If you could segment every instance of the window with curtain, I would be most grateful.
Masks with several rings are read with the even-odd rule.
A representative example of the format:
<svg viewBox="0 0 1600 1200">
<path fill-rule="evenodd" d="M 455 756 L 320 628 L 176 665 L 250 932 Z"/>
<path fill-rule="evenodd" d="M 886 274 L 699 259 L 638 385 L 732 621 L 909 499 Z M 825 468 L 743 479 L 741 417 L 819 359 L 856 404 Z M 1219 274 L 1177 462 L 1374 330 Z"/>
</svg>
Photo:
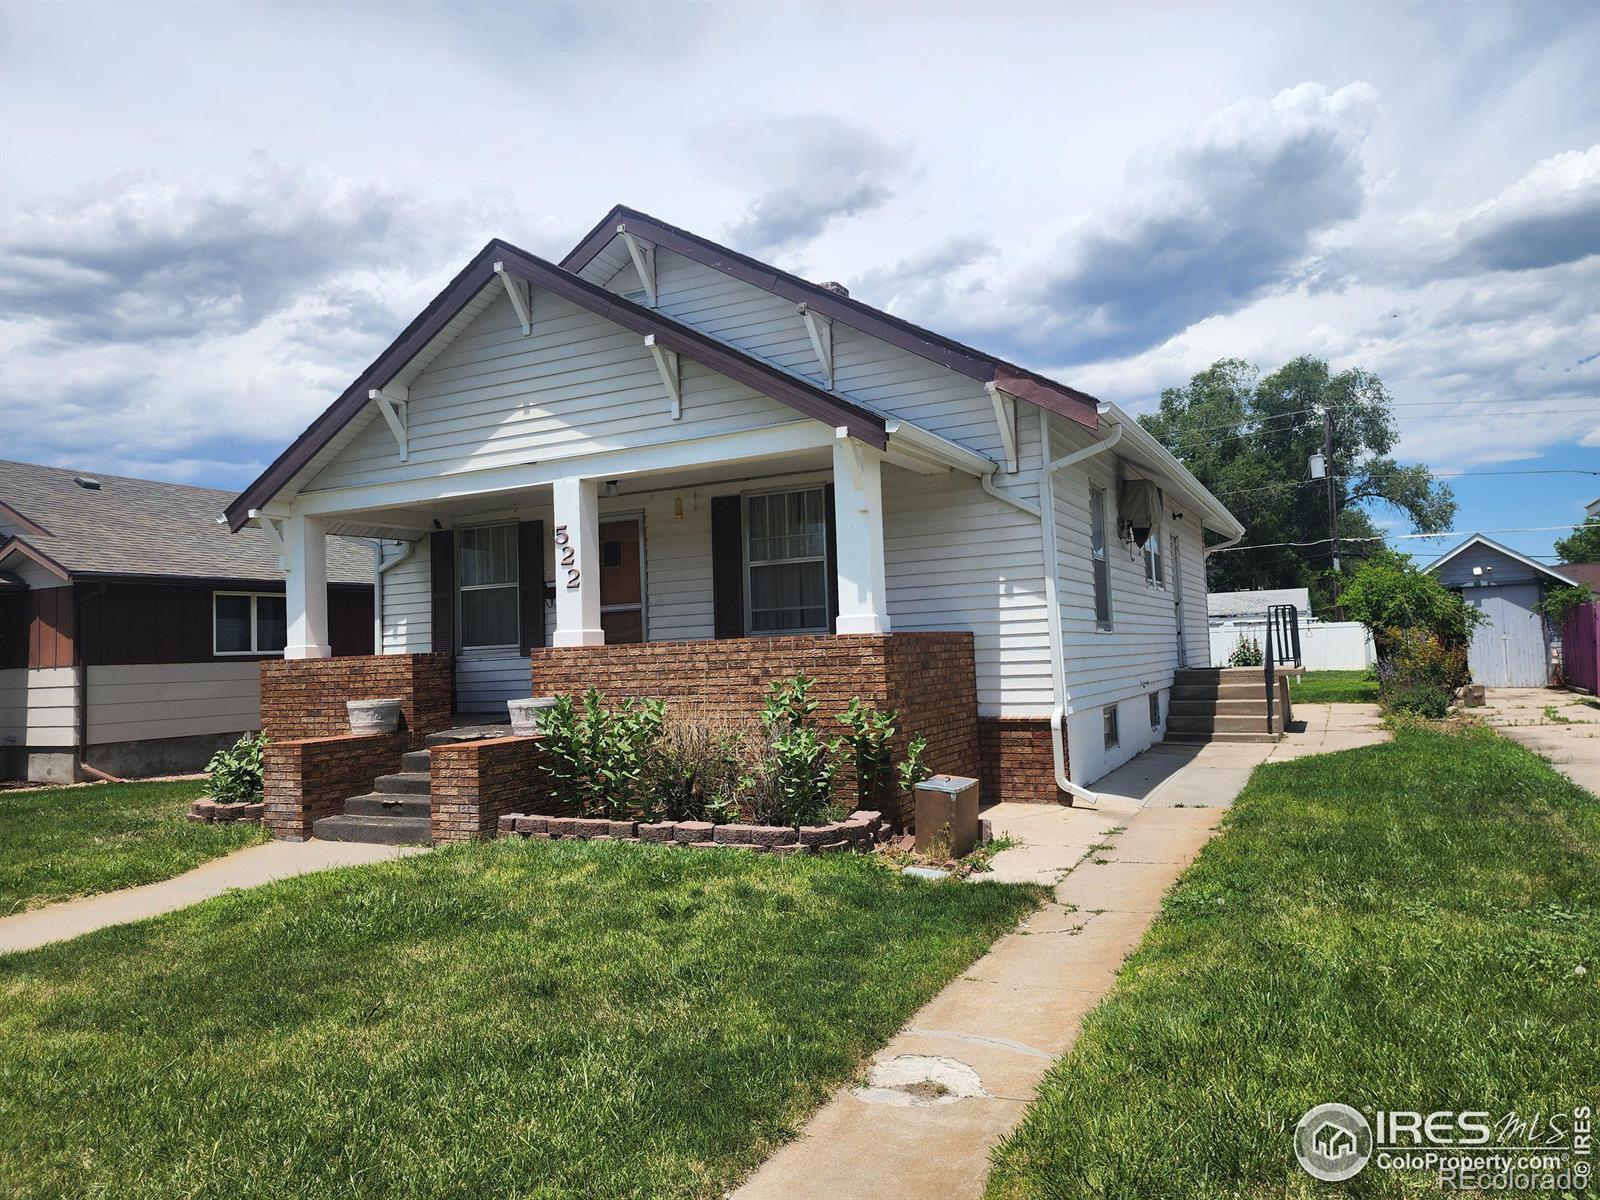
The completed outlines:
<svg viewBox="0 0 1600 1200">
<path fill-rule="evenodd" d="M 1143 550 L 1145 576 L 1148 584 L 1165 587 L 1164 570 L 1162 559 L 1160 529 L 1158 527 L 1151 530 Z"/>
<path fill-rule="evenodd" d="M 798 491 L 752 495 L 746 498 L 746 554 L 750 633 L 773 633 L 826 632 L 828 628 L 826 501 L 822 487 Z"/>
<path fill-rule="evenodd" d="M 517 529 L 515 523 L 459 530 L 457 536 L 459 550 L 458 585 L 460 600 L 460 636 L 462 648 L 513 647 L 518 645 L 519 622 Z"/>
<path fill-rule="evenodd" d="M 1098 628 L 1109 630 L 1112 626 L 1106 532 L 1106 495 L 1103 489 L 1092 487 L 1090 491 L 1090 523 L 1093 589 L 1096 624 Z"/>
</svg>

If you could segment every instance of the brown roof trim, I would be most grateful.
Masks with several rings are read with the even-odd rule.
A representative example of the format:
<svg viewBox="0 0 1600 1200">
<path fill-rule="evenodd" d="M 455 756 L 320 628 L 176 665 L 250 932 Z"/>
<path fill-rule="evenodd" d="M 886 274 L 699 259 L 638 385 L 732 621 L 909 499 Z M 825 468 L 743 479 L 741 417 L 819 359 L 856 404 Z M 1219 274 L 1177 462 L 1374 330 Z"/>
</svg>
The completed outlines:
<svg viewBox="0 0 1600 1200">
<path fill-rule="evenodd" d="M 1097 423 L 1097 400 L 1093 396 L 909 322 L 853 298 L 847 297 L 627 206 L 616 205 L 561 262 L 562 268 L 577 274 L 615 237 L 618 224 L 628 224 L 629 232 L 786 299 L 805 303 L 810 309 L 964 375 L 998 387 L 1064 417 L 1093 428 Z"/>
<path fill-rule="evenodd" d="M 386 386 L 494 277 L 494 264 L 501 261 L 512 274 L 637 333 L 654 333 L 661 344 L 816 419 L 849 429 L 851 435 L 882 450 L 887 443 L 883 417 L 812 385 L 755 357 L 573 275 L 500 239 L 491 240 L 376 360 L 225 510 L 230 527 L 235 532 L 248 521 L 248 511 L 263 507 L 369 402 L 368 391 Z"/>
<path fill-rule="evenodd" d="M 45 537 L 52 536 L 49 531 L 4 501 L 0 501 L 0 515 L 13 523 L 18 524 L 35 535 Z"/>
<path fill-rule="evenodd" d="M 14 536 L 0 544 L 0 562 L 14 552 L 32 560 L 43 568 L 65 581 L 71 582 L 74 576 L 64 567 L 49 556 L 18 536 Z"/>
</svg>

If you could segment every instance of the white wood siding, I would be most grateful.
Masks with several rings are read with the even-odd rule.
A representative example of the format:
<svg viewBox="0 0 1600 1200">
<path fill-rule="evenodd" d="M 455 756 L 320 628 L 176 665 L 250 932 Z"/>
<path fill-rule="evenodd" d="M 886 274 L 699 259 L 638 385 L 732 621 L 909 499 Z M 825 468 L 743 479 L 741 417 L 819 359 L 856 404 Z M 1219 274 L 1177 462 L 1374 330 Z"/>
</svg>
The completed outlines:
<svg viewBox="0 0 1600 1200">
<path fill-rule="evenodd" d="M 456 707 L 461 712 L 506 715 L 505 702 L 510 699 L 526 697 L 531 694 L 531 672 L 528 658 L 515 653 L 463 651 L 456 656 L 455 667 Z"/>
<path fill-rule="evenodd" d="M 11 669 L 0 672 L 0 745 L 56 748 L 76 745 L 77 699 L 76 669 L 71 667 L 38 669 Z"/>
<path fill-rule="evenodd" d="M 836 322 L 834 326 L 834 390 L 850 399 L 953 440 L 998 462 L 1004 457 L 990 399 L 981 383 Z M 674 252 L 657 249 L 658 311 L 821 386 L 824 380 L 803 321 L 793 303 Z M 607 282 L 611 290 L 625 294 L 638 288 L 636 275 L 630 265 Z M 1036 436 L 1030 441 L 1033 457 L 1023 456 L 1018 469 L 1038 466 Z M 1025 413 L 1018 424 L 1034 424 Z"/>
<path fill-rule="evenodd" d="M 1210 653 L 1209 620 L 1207 608 L 1206 562 L 1202 544 L 1204 533 L 1198 525 L 1191 526 L 1187 517 L 1180 525 L 1186 526 L 1180 531 L 1183 577 L 1184 629 L 1189 668 L 1201 668 L 1213 665 Z"/>
<path fill-rule="evenodd" d="M 260 728 L 260 696 L 259 665 L 255 662 L 207 662 L 89 667 L 88 740 L 90 745 L 252 731 Z"/>
<path fill-rule="evenodd" d="M 370 422 L 312 481 L 307 490 L 434 477 L 439 475 L 770 426 L 796 419 L 795 411 L 686 359 L 682 361 L 683 418 L 673 422 L 660 375 L 641 337 L 550 294 L 535 289 L 533 334 L 524 337 L 507 298 L 489 305 L 410 385 L 408 462 L 400 463 L 395 442 L 385 422 Z"/>
<path fill-rule="evenodd" d="M 382 634 L 380 654 L 424 653 L 432 650 L 431 595 L 431 571 L 428 540 L 424 539 L 417 543 L 408 559 L 391 568 L 382 578 Z M 390 548 L 388 555 L 392 559 L 397 552 Z"/>
</svg>

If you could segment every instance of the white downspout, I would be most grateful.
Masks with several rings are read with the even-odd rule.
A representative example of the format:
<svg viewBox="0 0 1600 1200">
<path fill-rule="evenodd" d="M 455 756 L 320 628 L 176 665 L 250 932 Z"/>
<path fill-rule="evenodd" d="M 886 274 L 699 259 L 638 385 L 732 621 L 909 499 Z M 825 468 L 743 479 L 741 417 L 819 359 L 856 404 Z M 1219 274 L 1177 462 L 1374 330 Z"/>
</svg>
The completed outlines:
<svg viewBox="0 0 1600 1200">
<path fill-rule="evenodd" d="M 408 560 L 415 549 L 417 543 L 413 541 L 401 541 L 401 552 L 393 559 L 384 561 L 384 541 L 380 539 L 375 542 L 376 549 L 374 579 L 374 654 L 383 654 L 383 584 L 385 575 L 395 567 Z"/>
<path fill-rule="evenodd" d="M 1058 788 L 1088 805 L 1097 805 L 1100 799 L 1097 794 L 1073 782 L 1068 776 L 1063 723 L 1068 696 L 1064 658 L 1064 640 L 1059 603 L 1059 560 L 1056 546 L 1053 478 L 1056 472 L 1115 447 L 1122 438 L 1123 428 L 1119 423 L 1105 439 L 1054 461 L 1050 459 L 1049 414 L 1040 408 L 1041 453 L 1047 465 L 1041 471 L 1039 487 L 1039 507 L 1043 548 L 1046 561 L 1044 573 L 1054 701 L 1050 721 L 1055 780 Z"/>
</svg>

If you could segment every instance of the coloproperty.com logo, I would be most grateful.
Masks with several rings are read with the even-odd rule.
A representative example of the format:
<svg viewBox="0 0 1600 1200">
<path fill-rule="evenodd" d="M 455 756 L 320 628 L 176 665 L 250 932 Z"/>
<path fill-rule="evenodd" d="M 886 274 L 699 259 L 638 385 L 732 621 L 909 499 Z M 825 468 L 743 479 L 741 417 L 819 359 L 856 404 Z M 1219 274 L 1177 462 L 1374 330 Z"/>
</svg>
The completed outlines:
<svg viewBox="0 0 1600 1200">
<path fill-rule="evenodd" d="M 1562 1111 L 1525 1114 L 1516 1112 L 1379 1110 L 1368 1114 L 1341 1102 L 1315 1105 L 1297 1122 L 1293 1145 L 1300 1165 L 1317 1180 L 1337 1183 L 1354 1177 L 1369 1166 L 1383 1170 L 1426 1172 L 1440 1188 L 1483 1191 L 1582 1192 L 1590 1186 L 1594 1154 L 1593 1110 L 1587 1103 Z"/>
</svg>

